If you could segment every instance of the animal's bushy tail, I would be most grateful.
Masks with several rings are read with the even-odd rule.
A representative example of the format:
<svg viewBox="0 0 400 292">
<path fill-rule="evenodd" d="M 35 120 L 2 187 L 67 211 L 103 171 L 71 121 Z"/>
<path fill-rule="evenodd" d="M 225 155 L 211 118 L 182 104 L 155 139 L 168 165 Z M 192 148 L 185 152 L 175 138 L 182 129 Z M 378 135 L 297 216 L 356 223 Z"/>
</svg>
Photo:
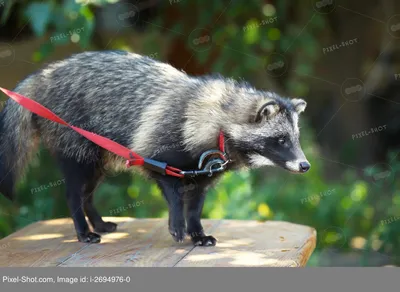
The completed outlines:
<svg viewBox="0 0 400 292">
<path fill-rule="evenodd" d="M 32 153 L 37 149 L 37 140 L 34 134 L 34 129 L 32 123 L 32 114 L 12 100 L 7 100 L 5 107 L 0 113 L 0 193 L 1 193 L 11 200 L 14 198 L 14 188 L 18 179 L 23 175 Z"/>
</svg>

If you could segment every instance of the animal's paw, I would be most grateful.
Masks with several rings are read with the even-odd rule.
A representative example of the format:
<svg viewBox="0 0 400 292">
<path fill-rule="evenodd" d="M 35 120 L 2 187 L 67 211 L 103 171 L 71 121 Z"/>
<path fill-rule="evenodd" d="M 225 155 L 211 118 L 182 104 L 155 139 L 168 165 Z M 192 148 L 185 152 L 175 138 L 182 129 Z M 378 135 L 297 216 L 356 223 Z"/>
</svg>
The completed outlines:
<svg viewBox="0 0 400 292">
<path fill-rule="evenodd" d="M 186 236 L 186 234 L 185 227 L 182 227 L 172 228 L 170 226 L 169 231 L 175 241 L 181 243 L 183 242 Z"/>
<path fill-rule="evenodd" d="M 192 233 L 191 239 L 194 245 L 197 246 L 215 246 L 217 241 L 213 236 L 207 236 L 203 234 L 201 235 L 193 235 Z"/>
<path fill-rule="evenodd" d="M 108 233 L 116 231 L 117 227 L 117 224 L 112 222 L 103 222 L 101 223 L 96 225 L 94 228 L 95 231 L 100 233 L 104 233 L 104 232 Z"/>
<path fill-rule="evenodd" d="M 89 243 L 100 243 L 101 239 L 101 236 L 95 233 L 89 232 L 85 233 L 78 233 L 77 235 L 78 239 L 80 242 Z"/>
</svg>

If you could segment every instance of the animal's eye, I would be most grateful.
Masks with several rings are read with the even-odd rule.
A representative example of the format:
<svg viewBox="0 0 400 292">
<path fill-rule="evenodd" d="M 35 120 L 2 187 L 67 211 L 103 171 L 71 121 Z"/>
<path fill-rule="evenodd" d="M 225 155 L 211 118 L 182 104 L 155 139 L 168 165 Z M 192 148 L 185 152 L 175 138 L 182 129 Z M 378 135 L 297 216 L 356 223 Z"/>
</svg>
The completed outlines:
<svg viewBox="0 0 400 292">
<path fill-rule="evenodd" d="M 282 137 L 278 139 L 278 142 L 280 145 L 284 145 L 286 143 L 286 139 L 283 137 Z"/>
</svg>

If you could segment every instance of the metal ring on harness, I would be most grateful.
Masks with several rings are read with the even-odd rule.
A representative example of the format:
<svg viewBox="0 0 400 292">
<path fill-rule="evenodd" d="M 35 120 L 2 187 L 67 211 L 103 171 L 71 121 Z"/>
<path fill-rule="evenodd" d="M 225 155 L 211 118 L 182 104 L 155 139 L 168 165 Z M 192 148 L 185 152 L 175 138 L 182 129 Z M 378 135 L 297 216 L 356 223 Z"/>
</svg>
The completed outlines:
<svg viewBox="0 0 400 292">
<path fill-rule="evenodd" d="M 208 156 L 214 155 L 218 155 L 224 160 L 222 161 L 227 161 L 228 159 L 226 153 L 223 152 L 219 150 L 213 149 L 206 151 L 201 155 L 199 159 L 198 168 L 201 169 L 204 162 Z"/>
</svg>

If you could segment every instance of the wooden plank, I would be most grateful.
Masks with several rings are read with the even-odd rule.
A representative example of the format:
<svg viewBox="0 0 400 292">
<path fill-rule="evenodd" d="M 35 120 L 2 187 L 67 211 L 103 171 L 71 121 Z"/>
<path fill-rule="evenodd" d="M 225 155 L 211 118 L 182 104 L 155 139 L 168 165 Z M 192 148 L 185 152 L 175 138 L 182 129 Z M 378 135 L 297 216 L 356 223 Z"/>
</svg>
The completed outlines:
<svg viewBox="0 0 400 292">
<path fill-rule="evenodd" d="M 309 227 L 283 222 L 269 222 L 261 223 L 253 221 L 223 220 L 202 220 L 206 233 L 214 235 L 219 241 L 216 247 L 193 247 L 189 239 L 180 244 L 173 241 L 168 231 L 166 219 L 138 219 L 118 217 L 104 219 L 108 221 L 118 222 L 118 228 L 117 232 L 102 235 L 102 244 L 84 244 L 76 241 L 75 232 L 71 219 L 58 219 L 34 223 L 0 241 L 0 246 L 6 246 L 0 255 L 0 266 L 147 266 L 168 267 L 177 266 L 181 267 L 188 266 L 304 266 L 315 247 L 316 236 L 315 230 Z"/>
<path fill-rule="evenodd" d="M 245 266 L 252 267 L 262 266 L 277 267 L 299 267 L 305 265 L 316 245 L 316 231 L 312 228 L 287 222 L 269 221 L 264 223 L 253 221 L 225 220 L 213 231 L 212 235 L 218 239 L 217 246 L 207 248 L 195 247 L 192 252 L 183 258 L 176 266 L 181 267 L 195 266 L 202 267 L 241 267 Z"/>
<path fill-rule="evenodd" d="M 81 243 L 77 241 L 74 227 L 71 219 L 63 219 L 65 218 L 46 221 L 41 221 L 31 224 L 7 237 L 0 240 L 0 246 L 5 246 L 0 254 L 0 266 L 14 267 L 37 266 L 46 267 L 58 265 L 77 252 L 86 248 L 90 244 Z M 120 217 L 121 218 L 113 218 L 118 224 L 123 226 L 124 223 L 133 219 Z"/>
</svg>

